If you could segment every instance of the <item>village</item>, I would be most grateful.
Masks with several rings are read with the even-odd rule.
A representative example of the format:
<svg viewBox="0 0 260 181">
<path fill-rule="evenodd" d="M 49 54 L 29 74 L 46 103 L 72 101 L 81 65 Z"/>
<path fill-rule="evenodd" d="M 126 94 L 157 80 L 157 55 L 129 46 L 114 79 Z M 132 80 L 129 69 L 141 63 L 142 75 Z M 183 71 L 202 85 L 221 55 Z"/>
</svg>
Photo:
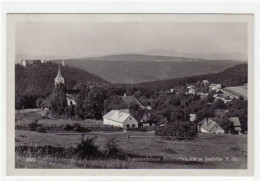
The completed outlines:
<svg viewBox="0 0 260 181">
<path fill-rule="evenodd" d="M 183 89 L 186 96 L 192 96 L 201 101 L 205 99 L 207 105 L 211 106 L 218 103 L 217 107 L 213 109 L 211 115 L 198 116 L 198 111 L 189 111 L 189 113 L 180 117 L 175 119 L 182 122 L 187 121 L 196 124 L 198 132 L 213 134 L 222 134 L 226 133 L 233 134 L 239 134 L 246 133 L 247 130 L 241 128 L 241 123 L 238 115 L 226 116 L 229 111 L 225 106 L 233 100 L 237 100 L 241 99 L 247 101 L 247 84 L 234 87 L 222 87 L 222 85 L 211 82 L 207 80 L 200 80 L 202 81 L 191 84 L 186 84 L 186 88 Z M 125 131 L 155 131 L 155 127 L 163 127 L 168 126 L 169 118 L 165 117 L 156 117 L 152 114 L 155 107 L 156 100 L 152 98 L 153 96 L 148 97 L 131 95 L 125 92 L 123 95 L 117 95 L 117 102 L 115 106 L 108 105 L 109 109 L 102 110 L 102 115 L 98 116 L 103 119 L 92 119 L 91 124 L 92 126 L 101 127 L 107 126 L 111 131 L 111 127 L 120 128 Z M 66 109 L 70 109 L 71 113 L 67 114 L 69 119 L 73 119 L 75 116 L 74 110 L 78 105 L 77 97 L 80 91 L 74 89 L 75 90 L 66 90 Z M 58 68 L 58 72 L 54 82 L 56 89 L 67 84 L 61 72 L 61 69 L 66 66 L 63 60 Z M 156 92 L 156 97 L 169 96 L 177 96 L 182 93 L 173 87 L 169 90 Z M 21 65 L 25 67 L 36 62 L 44 64 L 46 60 L 21 60 Z M 50 102 L 46 106 L 46 101 L 40 100 L 39 107 L 45 110 L 51 109 Z M 93 84 L 88 88 L 93 89 L 101 86 Z M 169 116 L 172 122 L 175 113 L 171 112 Z M 50 118 L 50 123 L 54 118 L 49 114 L 46 118 Z M 84 113 L 85 122 L 91 120 L 86 118 L 86 113 Z M 107 100 L 103 101 L 107 103 Z"/>
</svg>

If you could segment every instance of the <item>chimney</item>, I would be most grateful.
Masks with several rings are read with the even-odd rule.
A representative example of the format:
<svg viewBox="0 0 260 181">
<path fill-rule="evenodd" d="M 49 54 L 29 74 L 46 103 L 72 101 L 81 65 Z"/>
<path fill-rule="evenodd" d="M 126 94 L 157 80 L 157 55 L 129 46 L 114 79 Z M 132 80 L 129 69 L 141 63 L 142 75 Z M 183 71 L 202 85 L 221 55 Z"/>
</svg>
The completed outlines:
<svg viewBox="0 0 260 181">
<path fill-rule="evenodd" d="M 126 93 L 124 93 L 124 97 L 126 97 Z"/>
</svg>

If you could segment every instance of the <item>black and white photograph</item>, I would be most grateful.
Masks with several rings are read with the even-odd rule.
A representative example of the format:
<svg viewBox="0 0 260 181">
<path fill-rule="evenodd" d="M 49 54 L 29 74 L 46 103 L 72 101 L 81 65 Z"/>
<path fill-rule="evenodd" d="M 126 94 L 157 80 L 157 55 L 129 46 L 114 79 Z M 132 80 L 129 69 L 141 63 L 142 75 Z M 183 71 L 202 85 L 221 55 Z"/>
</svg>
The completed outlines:
<svg viewBox="0 0 260 181">
<path fill-rule="evenodd" d="M 18 18 L 14 27 L 14 49 L 13 53 L 14 85 L 14 120 L 7 120 L 13 122 L 14 138 L 14 169 L 32 170 L 45 169 L 163 169 L 171 170 L 188 169 L 248 170 L 249 166 L 249 136 L 253 119 L 250 113 L 250 91 L 249 68 L 252 63 L 250 35 L 250 15 L 218 16 L 222 19 L 215 20 L 218 15 L 182 15 L 160 14 L 83 14 L 75 16 L 71 15 L 64 17 L 60 14 L 15 14 Z"/>
</svg>

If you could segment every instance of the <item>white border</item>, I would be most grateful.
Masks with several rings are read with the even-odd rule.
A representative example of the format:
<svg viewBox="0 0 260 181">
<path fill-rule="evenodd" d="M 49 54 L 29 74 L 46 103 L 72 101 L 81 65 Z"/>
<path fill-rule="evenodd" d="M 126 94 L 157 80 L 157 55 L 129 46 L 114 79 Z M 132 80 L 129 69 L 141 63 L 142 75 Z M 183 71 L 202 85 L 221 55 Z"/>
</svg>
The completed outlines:
<svg viewBox="0 0 260 181">
<path fill-rule="evenodd" d="M 255 3 L 231 3 L 230 1 L 227 3 L 200 3 L 196 2 L 190 3 L 173 3 L 169 1 L 162 1 L 165 3 L 158 3 L 158 1 L 151 1 L 150 3 L 146 1 L 124 1 L 122 4 L 117 1 L 103 1 L 80 2 L 76 3 L 70 2 L 56 2 L 52 3 L 42 2 L 27 3 L 29 2 L 20 2 L 16 3 L 12 2 L 3 4 L 2 14 L 3 28 L 1 33 L 2 37 L 1 60 L 1 79 L 0 86 L 3 85 L 0 90 L 1 90 L 1 122 L 2 120 L 1 129 L 1 146 L 6 145 L 5 130 L 5 120 L 6 112 L 5 108 L 6 102 L 5 98 L 7 85 L 6 84 L 6 61 L 2 61 L 2 60 L 6 60 L 6 31 L 5 22 L 7 13 L 253 13 L 255 16 L 255 24 L 254 28 L 255 46 L 254 56 L 255 80 L 255 93 L 258 93 L 259 88 L 258 79 L 259 73 L 255 70 L 259 70 L 259 61 L 257 61 L 259 44 L 259 37 L 258 35 L 260 22 L 258 18 L 260 14 L 259 9 L 259 4 Z M 5 150 L 1 149 L 1 168 L 2 176 L 4 176 L 6 172 L 5 165 Z M 260 161 L 259 158 L 259 154 L 255 154 L 255 177 L 260 177 L 260 173 L 256 171 L 260 169 L 259 165 Z M 259 112 L 255 111 L 255 121 L 255 127 L 259 128 Z M 259 95 L 255 94 L 255 109 L 259 108 Z M 109 178 L 109 180 L 128 180 L 133 178 L 125 177 L 119 177 L 115 178 Z M 259 153 L 259 141 L 255 140 L 255 153 Z M 107 178 L 87 177 L 91 180 L 103 179 L 108 180 Z M 255 129 L 255 138 L 259 138 L 260 134 Z M 178 177 L 177 179 L 186 180 L 190 180 L 191 178 Z M 156 180 L 159 178 L 151 177 L 153 178 L 146 177 L 147 180 Z M 60 178 L 67 180 L 72 178 L 64 177 L 55 177 L 55 179 Z M 208 178 L 197 178 L 197 180 L 208 180 Z M 86 179 L 86 177 L 77 177 L 77 179 Z M 135 179 L 143 179 L 143 177 L 135 177 Z M 35 179 L 39 180 L 39 177 L 32 177 Z M 161 181 L 167 178 L 160 178 Z M 19 177 L 11 177 L 15 179 Z M 231 180 L 231 178 L 227 178 L 225 179 Z M 221 178 L 214 178 L 218 180 Z M 27 176 L 22 178 L 28 178 Z M 168 179 L 173 179 L 168 177 Z"/>
</svg>

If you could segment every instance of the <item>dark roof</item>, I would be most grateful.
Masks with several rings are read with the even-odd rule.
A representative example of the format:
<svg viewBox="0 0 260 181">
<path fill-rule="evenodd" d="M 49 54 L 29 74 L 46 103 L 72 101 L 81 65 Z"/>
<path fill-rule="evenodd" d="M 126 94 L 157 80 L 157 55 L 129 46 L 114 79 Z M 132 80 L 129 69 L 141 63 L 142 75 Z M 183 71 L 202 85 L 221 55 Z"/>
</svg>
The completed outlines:
<svg viewBox="0 0 260 181">
<path fill-rule="evenodd" d="M 76 95 L 74 94 L 66 94 L 66 98 L 73 99 L 75 100 L 76 99 Z"/>
<path fill-rule="evenodd" d="M 147 99 L 141 98 L 143 99 L 139 99 L 139 102 L 144 106 L 151 106 L 151 105 L 153 101 L 153 99 Z"/>
<path fill-rule="evenodd" d="M 210 117 L 209 119 L 218 123 L 223 121 L 224 120 L 218 117 Z"/>
<path fill-rule="evenodd" d="M 220 94 L 224 94 L 224 92 L 220 90 L 219 90 L 215 93 Z"/>
<path fill-rule="evenodd" d="M 131 104 L 135 104 L 141 107 L 144 105 L 134 97 L 136 96 L 122 96 L 123 101 L 128 105 L 126 106 L 130 106 Z"/>
</svg>

